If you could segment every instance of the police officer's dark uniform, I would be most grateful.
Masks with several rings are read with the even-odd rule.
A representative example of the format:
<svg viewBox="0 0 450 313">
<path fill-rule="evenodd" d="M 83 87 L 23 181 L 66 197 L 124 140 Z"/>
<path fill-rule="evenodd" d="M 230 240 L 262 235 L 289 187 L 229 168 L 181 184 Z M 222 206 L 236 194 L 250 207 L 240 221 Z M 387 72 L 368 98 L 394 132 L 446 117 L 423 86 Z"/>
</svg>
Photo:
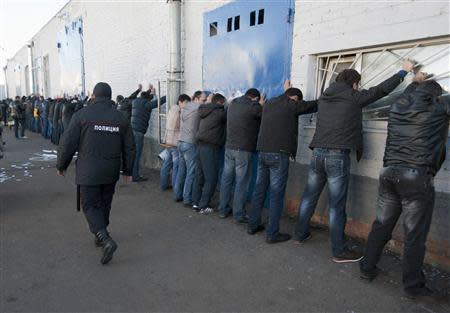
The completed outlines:
<svg viewBox="0 0 450 313">
<path fill-rule="evenodd" d="M 68 128 L 63 135 L 58 149 L 57 170 L 63 172 L 67 169 L 76 151 L 78 151 L 78 158 L 76 162 L 76 182 L 80 187 L 81 205 L 89 225 L 90 230 L 95 236 L 95 242 L 97 246 L 103 247 L 102 265 L 108 263 L 117 247 L 107 231 L 112 200 L 116 183 L 119 178 L 121 168 L 124 176 L 131 176 L 133 165 L 135 149 L 134 139 L 131 127 L 126 118 L 112 106 L 110 85 L 104 83 L 98 83 L 95 87 L 93 93 L 95 98 L 88 106 L 74 114 Z"/>
</svg>

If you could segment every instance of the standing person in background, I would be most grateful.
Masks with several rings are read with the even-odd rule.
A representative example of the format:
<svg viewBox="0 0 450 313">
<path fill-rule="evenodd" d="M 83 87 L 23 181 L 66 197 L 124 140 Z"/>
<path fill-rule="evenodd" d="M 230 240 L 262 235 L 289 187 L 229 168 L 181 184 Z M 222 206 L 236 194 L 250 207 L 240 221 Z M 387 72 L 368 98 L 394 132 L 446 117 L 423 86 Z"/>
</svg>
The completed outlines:
<svg viewBox="0 0 450 313">
<path fill-rule="evenodd" d="M 40 133 L 41 129 L 39 114 L 39 109 L 41 101 L 41 96 L 38 97 L 37 96 L 33 102 L 33 132 L 38 133 Z"/>
<path fill-rule="evenodd" d="M 425 81 L 427 73 L 417 73 L 414 82 L 407 87 L 404 92 L 391 106 L 388 121 L 388 129 L 383 167 L 380 173 L 378 203 L 376 217 L 369 235 L 364 258 L 360 264 L 361 278 L 372 280 L 377 276 L 378 270 L 377 266 L 385 246 L 392 236 L 393 231 L 401 214 L 404 218 L 404 230 L 405 234 L 403 260 L 403 285 L 405 294 L 408 298 L 435 297 L 434 292 L 426 286 L 426 279 L 422 269 L 426 249 L 425 245 L 430 228 L 435 199 L 434 178 L 444 162 L 445 158 L 450 116 L 450 105 L 449 96 L 441 97 L 442 87 L 434 80 Z"/>
<path fill-rule="evenodd" d="M 153 98 L 154 88 L 151 92 L 147 91 L 141 93 L 140 97 L 132 101 L 132 108 L 131 123 L 134 135 L 135 142 L 136 146 L 136 154 L 133 167 L 133 182 L 141 182 L 146 181 L 149 179 L 140 176 L 140 161 L 143 149 L 144 141 L 144 136 L 147 131 L 149 125 L 149 121 L 151 117 L 152 110 L 158 106 L 158 102 L 157 99 L 152 100 Z M 161 97 L 161 104 L 165 103 L 167 97 Z"/>
<path fill-rule="evenodd" d="M 187 103 L 191 101 L 191 99 L 187 94 L 183 94 L 178 97 L 177 105 L 172 106 L 167 114 L 166 118 L 165 147 L 166 145 L 165 153 L 163 153 L 162 164 L 160 174 L 160 184 L 161 190 L 165 190 L 169 188 L 170 183 L 169 182 L 170 172 L 172 172 L 172 189 L 175 185 L 178 168 L 178 154 L 177 145 L 180 134 L 180 112 L 181 108 L 185 107 Z"/>
<path fill-rule="evenodd" d="M 61 115 L 62 113 L 62 128 L 63 132 L 67 129 L 70 123 L 70 121 L 75 111 L 75 107 L 77 103 L 77 99 L 73 99 L 71 100 L 67 100 L 63 102 L 62 110 Z"/>
<path fill-rule="evenodd" d="M 214 194 L 217 183 L 219 171 L 219 157 L 220 151 L 225 142 L 226 114 L 224 107 L 226 100 L 224 96 L 220 94 L 214 94 L 210 103 L 200 105 L 198 111 L 200 120 L 198 130 L 196 135 L 196 139 L 198 154 L 198 162 L 196 170 L 193 191 L 193 209 L 197 211 L 201 214 L 209 214 L 213 212 L 210 202 Z"/>
<path fill-rule="evenodd" d="M 76 164 L 76 184 L 80 186 L 80 192 L 82 208 L 88 222 L 90 230 L 95 236 L 95 245 L 103 249 L 101 264 L 106 264 L 110 262 L 117 248 L 117 244 L 111 237 L 107 229 L 115 186 L 120 176 L 121 168 L 126 182 L 131 181 L 131 177 L 135 147 L 131 128 L 124 116 L 114 108 L 111 99 L 111 89 L 109 85 L 101 82 L 94 87 L 93 96 L 93 102 L 86 108 L 77 112 L 73 117 L 69 127 L 65 131 L 58 149 L 57 168 L 57 174 L 63 177 L 74 155 L 78 151 L 78 158 Z"/>
<path fill-rule="evenodd" d="M 227 116 L 225 154 L 225 160 L 220 189 L 220 205 L 219 209 L 221 218 L 227 218 L 231 213 L 230 201 L 232 193 L 234 193 L 232 208 L 233 216 L 236 222 L 241 223 L 248 223 L 248 218 L 245 209 L 245 202 L 251 176 L 252 162 L 252 155 L 255 153 L 262 112 L 262 105 L 264 101 L 257 89 L 252 88 L 246 91 L 245 95 L 235 99 L 228 105 L 227 112 Z"/>
<path fill-rule="evenodd" d="M 8 110 L 9 106 L 8 103 L 8 99 L 1 101 L 1 115 L 3 123 L 6 126 L 8 123 Z"/>
<path fill-rule="evenodd" d="M 289 158 L 295 159 L 298 142 L 298 123 L 299 115 L 313 113 L 317 111 L 317 101 L 303 101 L 303 96 L 300 90 L 292 87 L 288 79 L 284 85 L 285 93 L 279 96 L 271 99 L 263 106 L 261 123 L 257 145 L 257 150 L 259 151 L 257 179 L 255 189 L 253 196 L 251 211 L 249 217 L 248 234 L 252 235 L 264 229 L 261 223 L 261 215 L 267 191 L 269 191 L 270 201 L 268 211 L 268 226 L 266 234 L 266 243 L 277 243 L 289 240 L 291 235 L 279 232 L 279 222 L 283 209 L 284 199 L 289 170 Z"/>
<path fill-rule="evenodd" d="M 48 119 L 47 117 L 48 123 L 46 139 L 52 139 L 53 129 L 53 120 L 55 108 L 55 100 L 49 98 L 48 101 Z"/>
<path fill-rule="evenodd" d="M 373 102 L 386 96 L 390 93 L 402 82 L 404 77 L 413 69 L 413 63 L 407 59 L 403 64 L 403 69 L 378 85 L 366 90 L 359 90 L 361 75 L 354 69 L 345 69 L 336 77 L 336 81 L 325 90 L 317 102 L 319 102 L 315 134 L 309 148 L 314 149 L 306 186 L 302 196 L 295 233 L 296 242 L 300 244 L 308 240 L 311 236 L 309 223 L 313 215 L 322 190 L 328 183 L 329 199 L 329 213 L 330 237 L 332 249 L 332 260 L 337 263 L 357 262 L 363 257 L 360 253 L 349 249 L 346 244 L 345 232 L 346 220 L 346 206 L 348 187 L 350 176 L 350 154 L 352 150 L 356 151 L 357 161 L 361 160 L 363 144 L 362 121 L 362 109 Z"/>
<path fill-rule="evenodd" d="M 193 184 L 197 163 L 197 150 L 195 142 L 195 136 L 197 132 L 199 124 L 199 117 L 198 110 L 200 105 L 206 103 L 206 96 L 204 92 L 200 91 L 196 91 L 192 98 L 192 102 L 187 103 L 185 107 L 181 108 L 180 119 L 180 137 L 178 143 L 179 161 L 176 182 L 173 190 L 174 194 L 174 200 L 177 202 L 183 201 L 184 205 L 192 208 L 192 194 Z"/>
<path fill-rule="evenodd" d="M 44 99 L 41 95 L 40 99 L 41 98 L 38 110 L 39 111 L 39 115 L 41 128 L 41 135 L 45 138 L 47 137 L 48 127 L 48 100 Z"/>
<path fill-rule="evenodd" d="M 124 98 L 121 94 L 116 97 L 117 108 L 131 123 L 132 107 L 132 100 L 136 99 L 142 89 L 142 85 L 140 84 L 139 83 L 138 89 L 129 96 L 130 97 Z"/>
<path fill-rule="evenodd" d="M 33 127 L 34 122 L 33 113 L 33 102 L 32 97 L 28 97 L 26 101 L 25 102 L 26 109 L 25 113 L 25 117 L 26 121 L 25 122 L 26 128 L 30 131 L 32 131 L 34 126 Z"/>
<path fill-rule="evenodd" d="M 16 96 L 15 100 L 13 103 L 13 117 L 14 121 L 15 137 L 18 139 L 25 139 L 25 105 L 21 100 L 20 96 Z M 19 134 L 19 127 L 20 129 L 20 137 Z"/>
</svg>

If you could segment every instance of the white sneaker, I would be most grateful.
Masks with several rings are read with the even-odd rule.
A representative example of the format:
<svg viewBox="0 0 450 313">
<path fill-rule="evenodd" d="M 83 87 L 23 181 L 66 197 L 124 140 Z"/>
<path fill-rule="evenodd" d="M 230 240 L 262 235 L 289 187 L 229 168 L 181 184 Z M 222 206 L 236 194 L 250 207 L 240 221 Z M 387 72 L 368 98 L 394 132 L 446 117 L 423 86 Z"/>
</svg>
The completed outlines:
<svg viewBox="0 0 450 313">
<path fill-rule="evenodd" d="M 213 211 L 213 208 L 207 207 L 208 208 L 201 209 L 199 213 L 205 215 L 209 215 L 207 214 L 213 213 L 214 209 Z"/>
</svg>

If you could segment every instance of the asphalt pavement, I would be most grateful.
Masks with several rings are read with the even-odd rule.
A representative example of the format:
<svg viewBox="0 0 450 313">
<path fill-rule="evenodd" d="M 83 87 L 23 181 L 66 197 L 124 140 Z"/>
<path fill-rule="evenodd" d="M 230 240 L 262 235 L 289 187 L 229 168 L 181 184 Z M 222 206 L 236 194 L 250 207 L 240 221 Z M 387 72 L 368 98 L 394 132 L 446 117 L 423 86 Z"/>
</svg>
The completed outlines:
<svg viewBox="0 0 450 313">
<path fill-rule="evenodd" d="M 314 230 L 312 239 L 300 247 L 291 242 L 272 245 L 266 244 L 264 234 L 248 236 L 244 226 L 235 224 L 231 218 L 221 220 L 217 213 L 207 216 L 200 215 L 178 203 L 173 202 L 170 191 L 160 192 L 158 185 L 158 172 L 148 170 L 143 172 L 151 179 L 144 183 L 118 183 L 112 209 L 110 233 L 120 246 L 111 262 L 106 267 L 100 264 L 101 249 L 96 248 L 82 213 L 76 212 L 76 197 L 73 165 L 65 178 L 57 177 L 55 167 L 56 147 L 38 135 L 27 133 L 28 139 L 16 140 L 10 130 L 4 130 L 5 156 L 0 165 L 0 312 L 231 312 L 450 312 L 449 297 L 449 274 L 430 267 L 425 268 L 432 287 L 448 297 L 442 301 L 418 302 L 403 297 L 401 281 L 401 261 L 394 255 L 386 254 L 379 265 L 383 271 L 371 284 L 360 279 L 358 264 L 336 264 L 331 261 L 331 253 L 327 230 Z M 292 233 L 294 226 L 292 219 L 283 218 L 282 229 Z"/>
</svg>

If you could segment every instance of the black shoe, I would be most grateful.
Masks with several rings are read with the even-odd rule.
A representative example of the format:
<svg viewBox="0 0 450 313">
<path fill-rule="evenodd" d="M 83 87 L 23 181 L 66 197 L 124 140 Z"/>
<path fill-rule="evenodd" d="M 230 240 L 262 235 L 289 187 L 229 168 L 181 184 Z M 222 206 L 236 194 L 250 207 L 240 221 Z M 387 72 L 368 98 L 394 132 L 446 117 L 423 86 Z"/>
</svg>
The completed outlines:
<svg viewBox="0 0 450 313">
<path fill-rule="evenodd" d="M 96 236 L 94 238 L 94 243 L 96 247 L 102 247 L 103 245 L 103 244 L 100 239 Z"/>
<path fill-rule="evenodd" d="M 310 238 L 312 237 L 310 233 L 308 236 L 303 239 L 299 240 L 301 239 L 296 239 L 294 240 L 294 244 L 298 245 L 302 245 L 303 244 L 310 239 L 312 239 Z"/>
<path fill-rule="evenodd" d="M 266 242 L 270 244 L 279 243 L 287 241 L 291 239 L 291 235 L 283 233 L 279 233 L 273 237 L 268 237 L 266 238 Z"/>
<path fill-rule="evenodd" d="M 422 300 L 429 299 L 436 299 L 438 298 L 438 294 L 436 292 L 429 288 L 425 286 L 421 287 L 412 289 L 405 289 L 404 292 L 405 296 L 410 299 L 417 299 L 419 300 L 424 299 Z"/>
<path fill-rule="evenodd" d="M 247 232 L 249 235 L 253 235 L 264 230 L 265 229 L 264 225 L 259 225 L 256 229 L 252 229 L 249 227 L 248 226 Z"/>
<path fill-rule="evenodd" d="M 111 238 L 106 230 L 102 230 L 98 232 L 97 231 L 96 235 L 103 248 L 103 254 L 101 260 L 101 264 L 105 265 L 106 264 L 112 260 L 113 255 L 117 248 L 117 245 L 115 241 Z"/>
<path fill-rule="evenodd" d="M 361 267 L 360 268 L 360 278 L 366 280 L 370 282 L 375 279 L 378 275 L 379 273 L 379 269 L 376 267 L 372 269 L 368 270 L 366 270 Z"/>
<path fill-rule="evenodd" d="M 183 203 L 184 207 L 188 208 L 192 208 L 194 206 L 190 203 Z"/>
<path fill-rule="evenodd" d="M 348 263 L 357 262 L 363 259 L 364 256 L 362 254 L 355 251 L 349 250 L 345 250 L 344 252 L 337 256 L 335 256 L 332 258 L 333 262 L 338 263 Z"/>
<path fill-rule="evenodd" d="M 193 205 L 192 208 L 193 211 L 198 213 L 198 211 L 199 213 L 201 209 L 200 208 L 198 205 Z"/>
<path fill-rule="evenodd" d="M 220 213 L 219 216 L 219 218 L 223 219 L 227 218 L 232 214 L 228 213 Z"/>
<path fill-rule="evenodd" d="M 143 182 L 148 180 L 148 178 L 142 177 L 140 176 L 136 178 L 133 178 L 133 182 Z"/>
<path fill-rule="evenodd" d="M 244 216 L 244 217 L 238 220 L 236 220 L 236 223 L 239 224 L 248 224 L 249 220 L 248 217 Z"/>
<path fill-rule="evenodd" d="M 182 202 L 183 200 L 183 198 L 178 198 L 180 199 L 174 199 L 174 201 L 178 203 L 178 202 Z"/>
</svg>

